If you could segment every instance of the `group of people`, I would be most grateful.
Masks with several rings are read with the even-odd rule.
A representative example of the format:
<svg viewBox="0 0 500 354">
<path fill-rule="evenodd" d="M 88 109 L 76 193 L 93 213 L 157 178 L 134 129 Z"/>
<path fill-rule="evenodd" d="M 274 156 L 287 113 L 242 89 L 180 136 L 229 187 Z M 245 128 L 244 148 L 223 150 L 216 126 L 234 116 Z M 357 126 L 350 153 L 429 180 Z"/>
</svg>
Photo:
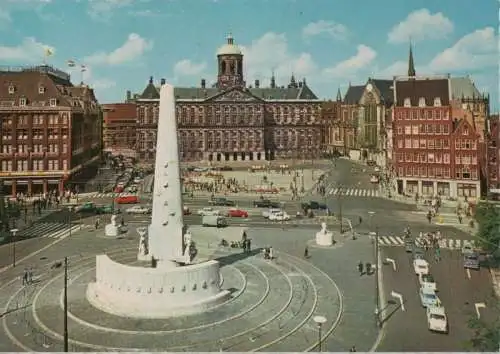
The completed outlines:
<svg viewBox="0 0 500 354">
<path fill-rule="evenodd" d="M 439 248 L 439 241 L 442 239 L 440 231 L 435 231 L 437 232 L 430 232 L 426 233 L 420 232 L 419 235 L 419 240 L 423 247 L 427 250 L 432 247 L 433 248 Z"/>
<path fill-rule="evenodd" d="M 24 271 L 22 279 L 22 285 L 29 285 L 33 283 L 33 269 L 31 268 L 25 268 Z"/>
</svg>

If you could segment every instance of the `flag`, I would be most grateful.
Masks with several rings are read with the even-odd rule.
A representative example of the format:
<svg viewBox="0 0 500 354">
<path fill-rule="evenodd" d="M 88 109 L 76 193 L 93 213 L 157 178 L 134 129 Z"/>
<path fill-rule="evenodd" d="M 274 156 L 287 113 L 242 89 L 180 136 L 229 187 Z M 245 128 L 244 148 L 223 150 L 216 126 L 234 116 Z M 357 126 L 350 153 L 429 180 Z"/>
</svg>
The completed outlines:
<svg viewBox="0 0 500 354">
<path fill-rule="evenodd" d="M 45 47 L 45 56 L 48 57 L 53 55 L 53 51 L 52 49 L 47 47 L 46 49 Z"/>
<path fill-rule="evenodd" d="M 76 64 L 74 60 L 67 60 L 67 66 L 70 67 L 75 67 Z"/>
</svg>

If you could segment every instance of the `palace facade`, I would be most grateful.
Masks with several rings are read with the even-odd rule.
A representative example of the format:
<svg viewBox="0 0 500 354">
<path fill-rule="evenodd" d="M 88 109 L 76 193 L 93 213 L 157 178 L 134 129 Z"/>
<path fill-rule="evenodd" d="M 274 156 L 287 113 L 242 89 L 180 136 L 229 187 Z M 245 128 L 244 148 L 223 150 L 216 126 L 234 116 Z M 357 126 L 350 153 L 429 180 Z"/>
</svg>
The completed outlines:
<svg viewBox="0 0 500 354">
<path fill-rule="evenodd" d="M 256 79 L 253 85 L 246 84 L 243 73 L 243 54 L 230 35 L 226 42 L 217 52 L 218 71 L 217 82 L 209 88 L 205 79 L 201 79 L 199 87 L 176 87 L 176 117 L 178 121 L 180 153 L 184 160 L 201 161 L 271 160 L 279 158 L 315 158 L 325 150 L 324 128 L 322 122 L 321 107 L 322 103 L 308 86 L 305 79 L 298 81 L 292 76 L 287 86 L 278 86 L 273 73 L 268 86 Z M 155 156 L 157 125 L 159 113 L 159 88 L 152 76 L 142 94 L 133 96 L 127 91 L 127 101 L 135 101 L 137 109 L 137 157 L 144 162 L 153 162 Z M 161 78 L 159 85 L 164 84 L 165 80 Z"/>
</svg>

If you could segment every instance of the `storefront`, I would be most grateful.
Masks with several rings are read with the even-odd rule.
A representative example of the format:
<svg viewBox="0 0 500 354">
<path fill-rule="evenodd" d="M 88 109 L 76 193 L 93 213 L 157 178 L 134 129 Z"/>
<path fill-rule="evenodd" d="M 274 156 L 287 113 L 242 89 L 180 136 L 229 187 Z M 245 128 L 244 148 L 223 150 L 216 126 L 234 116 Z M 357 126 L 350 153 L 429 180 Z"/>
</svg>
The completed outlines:
<svg viewBox="0 0 500 354">
<path fill-rule="evenodd" d="M 54 173 L 44 172 L 35 172 L 31 175 L 24 175 L 20 172 L 2 172 L 0 178 L 3 183 L 3 193 L 6 195 L 16 196 L 19 192 L 25 195 L 35 195 L 50 192 L 54 190 L 61 192 L 63 191 L 64 183 L 66 176 L 62 175 L 55 175 Z"/>
</svg>

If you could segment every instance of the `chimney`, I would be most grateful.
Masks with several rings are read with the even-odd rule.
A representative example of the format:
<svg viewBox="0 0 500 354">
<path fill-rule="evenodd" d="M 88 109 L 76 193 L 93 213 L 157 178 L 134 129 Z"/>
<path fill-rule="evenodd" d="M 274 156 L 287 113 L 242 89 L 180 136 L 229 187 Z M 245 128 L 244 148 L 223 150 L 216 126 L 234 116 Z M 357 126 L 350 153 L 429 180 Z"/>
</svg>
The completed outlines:
<svg viewBox="0 0 500 354">
<path fill-rule="evenodd" d="M 201 79 L 201 88 L 205 89 L 206 87 L 206 80 L 205 79 Z"/>
<path fill-rule="evenodd" d="M 259 88 L 260 86 L 260 82 L 257 78 L 255 81 L 254 87 L 255 85 L 255 88 Z"/>
<path fill-rule="evenodd" d="M 160 83 L 161 85 L 165 85 L 166 83 L 166 79 L 165 78 L 161 78 Z"/>
<path fill-rule="evenodd" d="M 126 100 L 129 101 L 131 100 L 131 92 L 132 91 L 128 90 L 126 92 Z"/>
</svg>

